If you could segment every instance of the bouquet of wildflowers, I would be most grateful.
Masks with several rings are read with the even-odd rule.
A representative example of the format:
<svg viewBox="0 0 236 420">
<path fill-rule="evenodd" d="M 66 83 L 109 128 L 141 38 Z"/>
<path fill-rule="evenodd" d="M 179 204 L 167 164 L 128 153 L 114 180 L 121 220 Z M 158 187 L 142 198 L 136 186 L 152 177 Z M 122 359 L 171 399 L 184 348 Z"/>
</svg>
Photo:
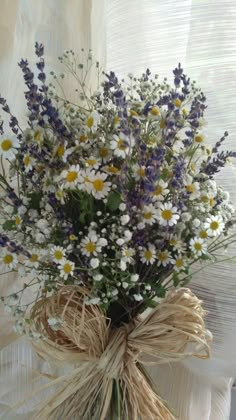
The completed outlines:
<svg viewBox="0 0 236 420">
<path fill-rule="evenodd" d="M 80 364 L 76 371 L 72 371 L 71 389 L 62 400 L 53 397 L 50 408 L 44 407 L 37 418 L 50 418 L 51 414 L 65 413 L 67 419 L 76 414 L 82 419 L 114 418 L 127 419 L 173 419 L 174 415 L 154 392 L 144 370 L 140 353 L 159 359 L 176 360 L 184 356 L 188 344 L 196 345 L 201 357 L 208 357 L 209 350 L 207 335 L 202 318 L 204 314 L 199 301 L 188 289 L 183 289 L 194 273 L 194 262 L 211 263 L 218 261 L 218 252 L 234 240 L 234 234 L 230 233 L 235 209 L 230 202 L 228 193 L 216 184 L 214 176 L 236 153 L 219 150 L 227 135 L 227 131 L 213 148 L 207 142 L 204 115 L 206 99 L 202 91 L 184 73 L 180 65 L 174 69 L 174 84 L 170 86 L 166 79 L 162 82 L 148 70 L 138 78 L 129 73 L 127 81 L 119 81 L 114 73 L 103 74 L 103 81 L 96 92 L 89 95 L 86 82 L 93 61 L 91 53 L 81 62 L 72 51 L 66 51 L 59 61 L 74 75 L 78 85 L 78 104 L 62 97 L 52 82 L 48 84 L 46 80 L 43 46 L 36 43 L 38 83 L 26 60 L 19 62 L 27 89 L 25 93 L 28 109 L 28 127 L 22 129 L 3 97 L 0 98 L 1 107 L 8 115 L 12 134 L 1 124 L 0 154 L 2 171 L 0 177 L 1 194 L 0 207 L 1 216 L 0 259 L 5 272 L 18 272 L 22 280 L 22 290 L 1 298 L 6 307 L 17 317 L 15 330 L 30 335 L 40 355 Z M 78 377 L 91 368 L 97 375 L 93 391 L 90 382 L 81 384 Z M 32 286 L 33 302 L 24 301 L 24 291 Z M 52 74 L 52 78 L 60 87 L 64 77 Z M 144 380 L 140 402 L 134 399 Z M 152 308 L 144 321 L 141 315 L 147 308 Z M 148 337 L 155 314 L 155 328 Z M 147 349 L 150 338 L 153 350 Z M 101 383 L 106 377 L 105 391 Z M 124 341 L 129 350 L 122 350 Z M 99 77 L 100 73 L 99 62 L 96 65 Z M 149 402 L 143 402 L 147 392 Z M 134 377 L 130 365 L 136 369 Z M 150 327 L 145 335 L 145 325 Z M 7 160 L 9 171 L 4 168 Z"/>
</svg>

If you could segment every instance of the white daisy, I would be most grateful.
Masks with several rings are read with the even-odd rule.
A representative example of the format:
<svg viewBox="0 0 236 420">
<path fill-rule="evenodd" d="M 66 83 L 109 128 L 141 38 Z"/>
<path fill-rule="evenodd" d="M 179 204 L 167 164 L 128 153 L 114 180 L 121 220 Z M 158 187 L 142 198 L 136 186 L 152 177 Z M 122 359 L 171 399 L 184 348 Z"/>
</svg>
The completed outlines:
<svg viewBox="0 0 236 420">
<path fill-rule="evenodd" d="M 98 145 L 98 147 L 97 154 L 100 159 L 104 162 L 109 161 L 111 157 L 111 152 L 110 147 L 103 143 L 102 143 Z"/>
<path fill-rule="evenodd" d="M 181 239 L 180 239 L 175 235 L 173 236 L 169 239 L 169 243 L 171 247 L 172 247 L 174 251 L 183 251 L 184 249 L 184 245 Z"/>
<path fill-rule="evenodd" d="M 77 165 L 73 165 L 68 169 L 63 171 L 61 175 L 60 174 L 60 179 L 64 180 L 63 184 L 65 188 L 75 188 L 78 183 L 80 171 L 80 168 L 78 164 Z"/>
<path fill-rule="evenodd" d="M 141 252 L 141 261 L 146 264 L 153 264 L 156 258 L 156 250 L 154 246 L 153 245 L 149 245 L 148 247 L 143 249 Z"/>
<path fill-rule="evenodd" d="M 107 245 L 107 239 L 98 237 L 94 231 L 90 231 L 86 237 L 81 241 L 81 250 L 82 254 L 87 256 L 89 257 L 93 255 L 93 256 L 97 256 L 98 253 L 101 253 L 103 247 Z"/>
<path fill-rule="evenodd" d="M 59 270 L 60 268 L 60 275 L 66 280 L 70 274 L 72 277 L 74 270 L 75 264 L 69 260 L 68 260 L 64 258 L 60 262 Z"/>
<path fill-rule="evenodd" d="M 67 159 L 70 154 L 75 150 L 75 147 L 68 148 L 68 149 L 66 148 L 67 144 L 67 142 L 65 142 L 56 147 L 55 152 L 54 152 L 56 156 L 63 160 L 63 162 L 67 162 Z"/>
<path fill-rule="evenodd" d="M 158 217 L 158 210 L 151 204 L 147 205 L 146 204 L 142 210 L 142 222 L 146 224 L 151 225 L 155 223 Z"/>
<path fill-rule="evenodd" d="M 111 175 L 119 175 L 120 173 L 120 169 L 113 165 L 108 165 L 104 167 L 103 166 L 103 170 L 107 173 Z"/>
<path fill-rule="evenodd" d="M 88 116 L 86 122 L 86 127 L 89 132 L 91 130 L 93 133 L 97 131 L 98 124 L 100 123 L 100 116 L 98 112 L 96 111 L 92 111 Z"/>
<path fill-rule="evenodd" d="M 207 245 L 205 241 L 201 238 L 200 238 L 197 237 L 190 240 L 190 247 L 192 251 L 196 256 L 200 256 L 206 253 L 207 251 Z"/>
<path fill-rule="evenodd" d="M 93 156 L 91 156 L 85 159 L 85 166 L 91 169 L 98 169 L 100 165 L 100 161 L 95 157 Z"/>
<path fill-rule="evenodd" d="M 193 178 L 189 175 L 188 174 L 185 178 L 184 183 L 186 190 L 189 194 L 189 198 L 191 201 L 196 199 L 200 197 L 200 184 L 197 182 L 193 182 Z"/>
<path fill-rule="evenodd" d="M 196 133 L 194 137 L 194 141 L 198 144 L 200 145 L 204 143 L 206 138 L 204 134 L 200 132 L 198 133 Z"/>
<path fill-rule="evenodd" d="M 169 189 L 166 187 L 168 187 L 168 183 L 167 183 L 162 180 L 160 180 L 156 183 L 154 191 L 151 194 L 154 202 L 155 201 L 163 201 L 165 196 L 169 193 Z"/>
<path fill-rule="evenodd" d="M 166 226 L 172 226 L 178 222 L 179 216 L 180 215 L 176 214 L 177 210 L 177 208 L 172 206 L 172 203 L 166 203 L 161 205 L 159 210 L 158 211 L 158 216 L 160 224 Z"/>
<path fill-rule="evenodd" d="M 206 223 L 204 225 L 205 229 L 206 229 L 209 236 L 217 236 L 221 234 L 225 226 L 223 220 L 221 216 L 212 216 L 206 219 Z"/>
<path fill-rule="evenodd" d="M 122 259 L 126 261 L 125 262 L 129 263 L 133 262 L 133 257 L 135 254 L 135 250 L 133 248 L 125 247 L 122 250 Z"/>
<path fill-rule="evenodd" d="M 58 246 L 54 246 L 53 248 L 52 246 L 51 252 L 52 258 L 53 256 L 53 261 L 57 263 L 60 263 L 65 256 L 65 251 L 62 247 Z"/>
<path fill-rule="evenodd" d="M 15 268 L 17 266 L 18 262 L 17 255 L 12 253 L 6 249 L 3 249 L 0 256 L 0 262 L 2 266 L 6 269 L 10 269 L 11 270 Z"/>
<path fill-rule="evenodd" d="M 59 186 L 59 188 L 56 192 L 55 195 L 58 201 L 60 201 L 61 204 L 65 204 L 66 193 L 63 187 L 64 186 Z"/>
<path fill-rule="evenodd" d="M 84 187 L 86 191 L 92 194 L 95 198 L 100 199 L 101 199 L 107 196 L 110 190 L 111 186 L 111 182 L 105 182 L 106 179 L 108 175 L 104 173 L 99 172 L 95 173 L 95 171 L 91 171 L 85 179 Z"/>
<path fill-rule="evenodd" d="M 134 144 L 134 142 L 133 138 L 130 138 L 122 133 L 120 133 L 119 136 L 115 135 L 113 137 L 114 140 L 111 141 L 111 146 L 110 144 L 111 149 L 113 149 L 115 155 L 124 159 L 130 152 L 131 151 Z"/>
<path fill-rule="evenodd" d="M 161 117 L 161 113 L 159 107 L 155 105 L 150 109 L 148 116 L 152 119 L 159 119 Z"/>
<path fill-rule="evenodd" d="M 174 270 L 177 272 L 179 272 L 185 269 L 186 265 L 186 260 L 184 260 L 183 256 L 180 254 L 176 256 L 174 262 Z"/>
<path fill-rule="evenodd" d="M 37 249 L 32 249 L 30 253 L 31 253 L 31 255 L 27 261 L 26 260 L 26 265 L 30 267 L 38 268 L 39 266 L 40 253 L 39 252 Z"/>
<path fill-rule="evenodd" d="M 0 155 L 4 157 L 3 158 L 7 159 L 10 161 L 12 161 L 17 153 L 17 149 L 20 147 L 18 139 L 16 137 L 12 137 L 8 136 L 10 137 L 4 137 L 0 139 Z"/>
<path fill-rule="evenodd" d="M 171 262 L 172 262 L 172 259 L 170 253 L 166 250 L 164 251 L 159 251 L 157 255 L 158 262 L 157 265 L 159 266 L 161 265 L 165 267 L 166 266 Z"/>
<path fill-rule="evenodd" d="M 35 163 L 35 159 L 31 157 L 29 153 L 26 153 L 23 158 L 23 165 L 24 163 L 25 171 L 26 173 L 33 169 L 33 167 Z"/>
<path fill-rule="evenodd" d="M 146 167 L 142 165 L 141 166 L 137 164 L 136 164 L 132 166 L 133 175 L 135 179 L 136 181 L 137 179 L 137 181 L 145 178 L 146 174 Z"/>
</svg>

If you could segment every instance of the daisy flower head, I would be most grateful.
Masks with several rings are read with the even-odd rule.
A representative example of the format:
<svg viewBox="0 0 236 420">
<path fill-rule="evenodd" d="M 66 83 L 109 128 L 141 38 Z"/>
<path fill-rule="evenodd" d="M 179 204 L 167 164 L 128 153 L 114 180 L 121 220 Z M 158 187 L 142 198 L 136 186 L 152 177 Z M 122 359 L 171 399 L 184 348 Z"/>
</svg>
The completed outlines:
<svg viewBox="0 0 236 420">
<path fill-rule="evenodd" d="M 200 184 L 197 182 L 193 182 L 193 178 L 189 175 L 188 174 L 185 178 L 184 183 L 186 191 L 189 193 L 189 198 L 191 201 L 196 199 L 200 197 Z"/>
<path fill-rule="evenodd" d="M 4 137 L 0 139 L 0 155 L 4 158 L 10 160 L 8 161 L 12 161 L 15 157 L 17 153 L 17 149 L 20 147 L 18 139 L 15 137 L 7 136 L 9 137 Z"/>
<path fill-rule="evenodd" d="M 134 144 L 134 140 L 131 138 L 122 133 L 120 133 L 119 136 L 115 135 L 114 135 L 110 145 L 111 149 L 114 150 L 114 154 L 118 157 L 120 157 L 124 159 L 130 152 L 131 151 Z"/>
<path fill-rule="evenodd" d="M 169 193 L 168 185 L 169 184 L 163 181 L 164 180 L 160 180 L 156 183 L 154 191 L 151 193 L 153 201 L 163 201 L 165 196 Z"/>
<path fill-rule="evenodd" d="M 107 174 L 100 172 L 91 171 L 89 175 L 88 180 L 85 180 L 85 189 L 90 193 L 97 199 L 101 199 L 107 196 L 111 188 L 111 182 L 106 182 Z"/>
<path fill-rule="evenodd" d="M 172 259 L 170 253 L 166 250 L 162 251 L 159 251 L 157 255 L 158 262 L 157 265 L 160 266 L 166 267 L 168 264 L 172 262 Z"/>
<path fill-rule="evenodd" d="M 174 251 L 183 251 L 184 249 L 184 245 L 181 239 L 176 236 L 172 236 L 169 240 L 169 245 L 172 247 Z"/>
<path fill-rule="evenodd" d="M 108 147 L 105 143 L 101 143 L 98 148 L 97 154 L 100 159 L 104 162 L 109 161 L 111 157 L 111 152 L 110 147 Z"/>
<path fill-rule="evenodd" d="M 73 165 L 68 169 L 63 171 L 60 177 L 63 181 L 63 184 L 65 188 L 72 189 L 76 187 L 77 186 L 80 172 L 80 168 L 78 164 L 77 165 Z"/>
<path fill-rule="evenodd" d="M 85 166 L 91 169 L 98 169 L 100 165 L 100 164 L 99 160 L 95 157 L 93 156 L 91 156 L 85 159 Z"/>
<path fill-rule="evenodd" d="M 113 165 L 108 165 L 104 167 L 103 170 L 110 175 L 119 175 L 120 173 L 120 169 Z"/>
<path fill-rule="evenodd" d="M 145 205 L 142 211 L 142 222 L 145 224 L 151 225 L 155 223 L 158 217 L 158 210 L 151 204 L 147 205 Z"/>
<path fill-rule="evenodd" d="M 205 241 L 201 238 L 195 237 L 190 240 L 190 248 L 195 255 L 197 256 L 201 256 L 207 252 L 207 245 Z"/>
<path fill-rule="evenodd" d="M 122 259 L 126 260 L 125 261 L 125 262 L 130 263 L 133 261 L 133 257 L 135 254 L 135 250 L 132 248 L 130 248 L 126 247 L 122 249 Z"/>
<path fill-rule="evenodd" d="M 225 225 L 221 216 L 219 215 L 217 216 L 212 216 L 206 219 L 204 226 L 209 236 L 214 237 L 220 235 L 224 229 Z"/>
<path fill-rule="evenodd" d="M 58 190 L 55 193 L 55 195 L 58 201 L 60 201 L 61 204 L 65 204 L 66 193 L 63 187 L 64 186 L 59 186 Z"/>
<path fill-rule="evenodd" d="M 31 254 L 29 258 L 26 263 L 27 266 L 37 268 L 39 267 L 39 263 L 40 255 L 38 250 L 37 249 L 33 249 L 32 251 L 31 249 Z"/>
<path fill-rule="evenodd" d="M 62 247 L 58 246 L 54 246 L 53 248 L 52 246 L 51 252 L 52 258 L 53 256 L 53 261 L 60 264 L 60 262 L 64 259 L 65 255 L 65 251 Z"/>
<path fill-rule="evenodd" d="M 156 249 L 153 245 L 149 245 L 148 247 L 143 249 L 141 252 L 141 261 L 145 264 L 149 265 L 150 263 L 151 265 L 155 262 L 156 258 Z"/>
<path fill-rule="evenodd" d="M 29 153 L 26 153 L 23 158 L 23 160 L 24 168 L 26 173 L 33 169 L 33 167 L 35 163 L 35 159 L 33 158 L 32 157 Z"/>
<path fill-rule="evenodd" d="M 100 116 L 98 112 L 96 111 L 92 111 L 88 116 L 86 120 L 86 127 L 88 131 L 92 131 L 92 133 L 95 133 L 97 131 L 98 125 L 100 122 Z"/>
<path fill-rule="evenodd" d="M 44 137 L 44 133 L 43 129 L 39 126 L 35 125 L 33 130 L 32 131 L 32 138 L 33 142 L 34 142 L 39 145 L 41 145 L 43 143 Z"/>
<path fill-rule="evenodd" d="M 67 276 L 72 276 L 74 272 L 75 264 L 69 260 L 68 260 L 64 258 L 60 261 L 60 266 L 59 266 L 61 278 L 62 276 L 65 280 L 69 277 Z"/>
<path fill-rule="evenodd" d="M 101 238 L 97 236 L 96 232 L 92 231 L 90 231 L 86 237 L 81 241 L 81 250 L 82 254 L 87 256 L 89 257 L 93 256 L 97 256 L 98 253 L 101 253 L 103 247 L 107 245 L 107 241 L 105 238 Z"/>
<path fill-rule="evenodd" d="M 198 133 L 196 133 L 194 137 L 195 144 L 196 143 L 198 144 L 201 145 L 205 142 L 206 138 L 204 134 L 200 132 Z"/>
<path fill-rule="evenodd" d="M 185 269 L 186 265 L 186 260 L 184 260 L 183 256 L 180 254 L 176 256 L 174 260 L 174 270 L 177 272 L 179 272 Z"/>
<path fill-rule="evenodd" d="M 138 181 L 145 178 L 146 172 L 146 167 L 142 165 L 141 166 L 137 164 L 134 164 L 132 168 L 134 179 Z"/>
<path fill-rule="evenodd" d="M 150 110 L 148 116 L 152 119 L 159 119 L 161 115 L 161 114 L 160 110 L 158 106 L 154 105 Z"/>
<path fill-rule="evenodd" d="M 161 204 L 160 208 L 158 211 L 158 215 L 159 223 L 164 226 L 172 226 L 178 222 L 180 216 L 177 213 L 177 208 L 172 205 L 172 203 L 164 203 L 166 204 Z"/>
<path fill-rule="evenodd" d="M 13 269 L 17 266 L 18 262 L 17 255 L 13 253 L 12 253 L 6 249 L 3 249 L 1 253 L 0 260 L 0 264 L 1 262 L 2 267 L 4 267 L 4 269 L 8 269 L 12 270 Z"/>
</svg>

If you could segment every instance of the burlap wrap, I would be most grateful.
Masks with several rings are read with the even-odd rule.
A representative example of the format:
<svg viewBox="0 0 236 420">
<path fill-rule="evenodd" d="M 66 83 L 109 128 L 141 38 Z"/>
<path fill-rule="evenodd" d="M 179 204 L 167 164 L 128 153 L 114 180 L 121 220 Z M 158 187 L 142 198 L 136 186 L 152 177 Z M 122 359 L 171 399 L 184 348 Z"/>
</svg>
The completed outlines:
<svg viewBox="0 0 236 420">
<path fill-rule="evenodd" d="M 66 374 L 52 381 L 42 389 L 50 388 L 53 392 L 37 411 L 33 418 L 45 420 L 50 419 L 109 420 L 110 406 L 115 384 L 120 391 L 121 407 L 120 420 L 172 420 L 176 418 L 163 400 L 153 389 L 144 372 L 143 366 L 147 364 L 168 363 L 172 361 L 178 361 L 189 356 L 194 356 L 204 359 L 208 358 L 210 351 L 209 347 L 210 339 L 209 332 L 205 329 L 204 318 L 205 313 L 198 298 L 188 289 L 180 289 L 171 291 L 165 300 L 149 313 L 144 319 L 139 318 L 130 323 L 115 329 L 111 327 L 110 322 L 98 306 L 84 304 L 84 297 L 89 294 L 84 288 L 72 286 L 64 286 L 56 293 L 50 297 L 42 299 L 35 304 L 31 312 L 31 317 L 37 331 L 47 335 L 47 340 L 36 341 L 34 345 L 38 354 L 45 359 L 51 360 L 61 365 L 70 365 L 74 367 Z M 54 317 L 60 317 L 63 321 L 59 330 L 55 331 L 50 327 L 47 320 Z"/>
</svg>

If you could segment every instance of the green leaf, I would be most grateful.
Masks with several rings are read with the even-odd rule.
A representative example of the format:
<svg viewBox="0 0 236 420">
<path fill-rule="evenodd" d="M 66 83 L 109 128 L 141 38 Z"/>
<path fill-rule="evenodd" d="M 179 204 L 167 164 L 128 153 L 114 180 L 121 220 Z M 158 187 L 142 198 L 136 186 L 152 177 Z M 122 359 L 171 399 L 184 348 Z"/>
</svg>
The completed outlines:
<svg viewBox="0 0 236 420">
<path fill-rule="evenodd" d="M 163 298 L 165 297 L 166 293 L 167 290 L 162 286 L 160 286 L 156 289 L 156 293 L 158 297 Z"/>
<path fill-rule="evenodd" d="M 117 210 L 121 202 L 121 197 L 120 193 L 114 191 L 110 193 L 107 200 L 107 205 L 110 210 L 113 211 Z"/>
<path fill-rule="evenodd" d="M 157 303 L 154 299 L 149 299 L 145 300 L 145 305 L 148 309 L 148 307 L 152 308 L 156 308 L 157 304 L 158 306 L 158 301 Z"/>
<path fill-rule="evenodd" d="M 7 231 L 12 230 L 15 228 L 15 221 L 11 220 L 9 220 L 5 222 L 2 227 L 3 227 L 3 229 Z"/>
<path fill-rule="evenodd" d="M 29 204 L 30 208 L 37 210 L 40 210 L 40 202 L 42 197 L 42 193 L 34 192 L 29 195 L 29 201 L 30 199 Z"/>
</svg>

